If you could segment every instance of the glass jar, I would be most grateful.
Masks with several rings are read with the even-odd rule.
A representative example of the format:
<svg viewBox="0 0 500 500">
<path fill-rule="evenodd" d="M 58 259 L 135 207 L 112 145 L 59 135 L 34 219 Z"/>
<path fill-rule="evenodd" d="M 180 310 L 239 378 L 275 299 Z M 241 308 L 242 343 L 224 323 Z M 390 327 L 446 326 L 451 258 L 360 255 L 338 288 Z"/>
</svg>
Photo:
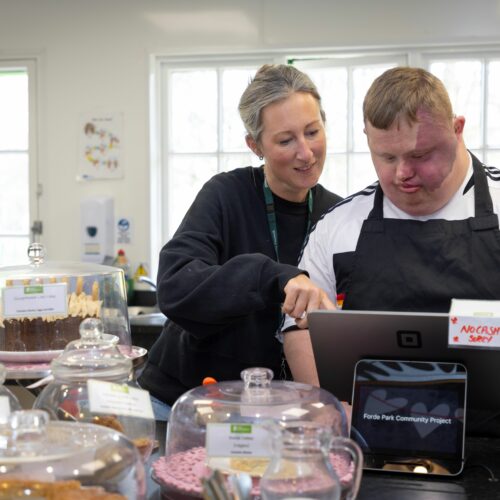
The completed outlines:
<svg viewBox="0 0 500 500">
<path fill-rule="evenodd" d="M 47 362 L 60 354 L 68 342 L 79 338 L 79 325 L 85 318 L 99 318 L 103 322 L 106 333 L 118 336 L 120 344 L 130 346 L 131 339 L 127 307 L 125 282 L 122 270 L 113 267 L 79 262 L 53 262 L 45 260 L 45 250 L 42 244 L 34 243 L 28 249 L 29 264 L 22 266 L 0 267 L 0 290 L 2 297 L 0 308 L 0 361 L 12 363 Z"/>
<path fill-rule="evenodd" d="M 263 500 L 299 499 L 338 500 L 342 497 L 351 499 L 356 497 L 362 473 L 362 453 L 358 445 L 350 439 L 340 436 L 333 436 L 330 427 L 307 422 L 299 424 L 282 424 L 276 427 L 274 439 L 274 455 L 260 482 L 260 490 Z"/>
<path fill-rule="evenodd" d="M 12 413 L 9 419 L 9 429 L 8 446 L 0 448 L 0 499 L 25 498 L 84 498 L 118 500 L 134 499 L 141 500 L 146 499 L 146 485 L 144 468 L 136 447 L 122 434 L 111 429 L 92 424 L 50 421 L 47 413 L 40 410 L 26 410 Z"/>
<path fill-rule="evenodd" d="M 35 400 L 33 408 L 46 410 L 52 419 L 93 423 L 112 428 L 123 433 L 133 441 L 140 451 L 144 461 L 149 457 L 153 447 L 155 435 L 155 423 L 148 392 L 137 387 L 132 375 L 132 360 L 124 356 L 113 338 L 103 338 L 102 323 L 97 319 L 90 318 L 83 321 L 80 326 L 81 339 L 70 342 L 62 354 L 51 362 L 51 370 L 54 378 L 40 393 Z"/>
<path fill-rule="evenodd" d="M 166 456 L 157 461 L 153 465 L 155 479 L 168 494 L 171 490 L 182 493 L 201 495 L 200 479 L 216 469 L 226 474 L 249 473 L 253 479 L 253 494 L 258 494 L 259 480 L 273 456 L 271 423 L 303 423 L 310 422 L 329 427 L 333 436 L 348 436 L 346 415 L 340 402 L 330 393 L 320 388 L 288 381 L 272 381 L 272 371 L 265 368 L 251 368 L 242 372 L 242 381 L 226 381 L 198 387 L 186 392 L 173 405 L 167 429 L 166 446 Z"/>
<path fill-rule="evenodd" d="M 21 405 L 16 397 L 4 384 L 6 377 L 6 369 L 4 365 L 0 363 L 0 442 L 5 440 L 5 429 L 11 412 L 17 411 L 22 409 Z M 0 447 L 2 446 L 1 442 Z"/>
</svg>

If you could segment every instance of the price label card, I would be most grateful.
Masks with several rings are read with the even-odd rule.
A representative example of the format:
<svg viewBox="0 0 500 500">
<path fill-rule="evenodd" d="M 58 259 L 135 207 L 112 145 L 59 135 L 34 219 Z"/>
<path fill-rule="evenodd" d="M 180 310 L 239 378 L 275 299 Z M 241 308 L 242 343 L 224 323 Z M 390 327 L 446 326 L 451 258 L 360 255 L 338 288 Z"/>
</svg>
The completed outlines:
<svg viewBox="0 0 500 500">
<path fill-rule="evenodd" d="M 500 301 L 472 300 L 464 300 L 452 299 L 449 318 L 449 326 L 448 343 L 450 347 L 467 347 L 500 349 Z"/>
<path fill-rule="evenodd" d="M 52 283 L 50 284 L 43 284 L 5 287 L 2 292 L 4 316 L 7 318 L 12 317 L 39 317 L 55 315 L 67 315 L 67 283 Z"/>
<path fill-rule="evenodd" d="M 89 397 L 89 407 L 91 412 L 134 417 L 154 419 L 153 409 L 148 391 L 131 387 L 125 384 L 119 384 L 96 380 L 87 380 L 87 385 Z"/>
<path fill-rule="evenodd" d="M 207 456 L 211 457 L 270 457 L 272 453 L 271 441 L 272 441 L 270 432 L 266 429 L 258 424 L 243 423 L 208 423 L 206 430 L 206 450 Z"/>
</svg>

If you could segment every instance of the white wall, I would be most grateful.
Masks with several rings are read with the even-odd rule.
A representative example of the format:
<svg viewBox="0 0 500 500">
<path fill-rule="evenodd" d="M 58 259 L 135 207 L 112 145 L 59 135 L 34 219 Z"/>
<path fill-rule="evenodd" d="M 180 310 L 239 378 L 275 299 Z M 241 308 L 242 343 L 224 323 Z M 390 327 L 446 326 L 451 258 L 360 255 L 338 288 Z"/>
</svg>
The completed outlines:
<svg viewBox="0 0 500 500">
<path fill-rule="evenodd" d="M 154 54 L 199 53 L 313 47 L 327 47 L 468 42 L 500 42 L 500 0 L 347 0 L 4 0 L 0 0 L 0 57 L 35 55 L 40 61 L 39 146 L 37 163 L 44 190 L 40 205 L 40 217 L 44 223 L 43 241 L 47 246 L 51 259 L 78 260 L 80 255 L 79 202 L 85 196 L 108 194 L 114 197 L 116 214 L 132 217 L 134 223 L 133 244 L 124 247 L 133 263 L 149 259 L 149 174 L 148 87 L 149 55 Z M 122 112 L 124 116 L 123 151 L 125 174 L 124 179 L 84 183 L 76 181 L 78 146 L 78 120 L 81 112 Z"/>
</svg>

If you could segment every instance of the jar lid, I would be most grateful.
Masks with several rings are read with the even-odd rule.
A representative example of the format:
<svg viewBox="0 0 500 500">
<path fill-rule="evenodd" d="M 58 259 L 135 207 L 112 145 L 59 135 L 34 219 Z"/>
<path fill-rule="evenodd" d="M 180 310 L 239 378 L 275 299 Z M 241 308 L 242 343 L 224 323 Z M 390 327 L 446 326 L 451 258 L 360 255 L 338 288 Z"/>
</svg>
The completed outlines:
<svg viewBox="0 0 500 500">
<path fill-rule="evenodd" d="M 92 378 L 106 380 L 120 380 L 129 378 L 133 365 L 132 360 L 121 353 L 112 335 L 105 336 L 102 323 L 98 318 L 87 318 L 81 322 L 79 329 L 80 338 L 69 343 L 61 355 L 54 359 L 51 364 L 51 369 L 55 380 L 68 381 L 86 380 Z"/>
<path fill-rule="evenodd" d="M 56 278 L 61 277 L 96 275 L 107 275 L 121 271 L 115 267 L 83 262 L 74 262 L 54 261 L 46 260 L 46 251 L 44 245 L 37 243 L 32 243 L 27 249 L 28 261 L 26 265 L 6 266 L 0 267 L 0 278 L 12 280 L 23 280 L 27 278 L 46 277 Z"/>
<path fill-rule="evenodd" d="M 207 401 L 211 400 L 217 403 L 222 402 L 226 405 L 243 406 L 247 405 L 268 406 L 296 403 L 316 402 L 325 399 L 336 399 L 333 395 L 322 389 L 310 385 L 287 381 L 273 381 L 273 371 L 267 368 L 255 367 L 241 371 L 241 381 L 225 381 L 198 387 L 184 394 L 181 398 Z"/>
<path fill-rule="evenodd" d="M 121 459 L 122 469 L 139 464 L 139 455 L 132 442 L 121 433 L 109 428 L 89 423 L 56 421 L 49 418 L 49 414 L 43 410 L 21 410 L 11 413 L 8 424 L 9 430 L 7 446 L 0 446 L 0 463 L 4 480 L 12 473 L 15 477 L 28 478 L 32 477 L 54 479 L 72 476 L 71 479 L 84 479 L 108 471 L 108 480 L 113 481 L 113 466 Z M 125 471 L 118 470 L 115 474 L 118 476 Z"/>
</svg>

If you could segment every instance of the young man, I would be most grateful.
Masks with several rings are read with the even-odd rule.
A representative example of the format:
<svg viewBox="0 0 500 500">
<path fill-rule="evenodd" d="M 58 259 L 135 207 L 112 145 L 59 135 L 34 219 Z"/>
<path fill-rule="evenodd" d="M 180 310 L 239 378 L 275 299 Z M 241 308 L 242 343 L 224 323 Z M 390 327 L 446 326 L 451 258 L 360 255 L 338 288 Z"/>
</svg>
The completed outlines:
<svg viewBox="0 0 500 500">
<path fill-rule="evenodd" d="M 365 98 L 363 106 L 365 129 L 369 147 L 379 181 L 340 203 L 321 219 L 312 231 L 298 267 L 308 271 L 312 281 L 326 291 L 331 300 L 343 293 L 343 309 L 447 312 L 452 298 L 475 299 L 500 299 L 500 236 L 498 218 L 500 207 L 500 170 L 485 166 L 466 149 L 463 137 L 465 118 L 454 115 L 448 95 L 441 81 L 423 69 L 398 67 L 387 71 L 374 81 Z M 285 352 L 295 380 L 314 384 L 318 381 L 305 318 L 296 322 L 300 330 L 289 331 L 284 336 Z M 294 320 L 289 317 L 284 326 L 284 332 L 294 326 Z"/>
</svg>

